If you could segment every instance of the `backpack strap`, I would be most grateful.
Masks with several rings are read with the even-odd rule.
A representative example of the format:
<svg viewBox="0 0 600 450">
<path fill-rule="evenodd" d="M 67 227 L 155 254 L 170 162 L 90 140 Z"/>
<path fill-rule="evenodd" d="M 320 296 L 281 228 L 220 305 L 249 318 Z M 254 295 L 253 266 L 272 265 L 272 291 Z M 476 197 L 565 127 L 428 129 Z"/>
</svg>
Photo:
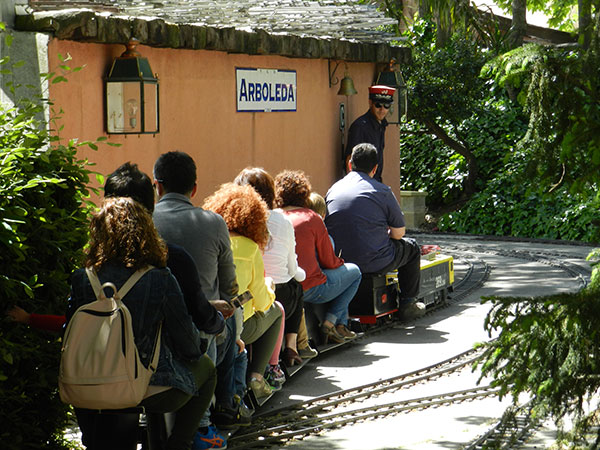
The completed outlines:
<svg viewBox="0 0 600 450">
<path fill-rule="evenodd" d="M 121 300 L 129 291 L 139 280 L 143 275 L 155 267 L 153 266 L 149 265 L 144 268 L 138 270 L 134 273 L 131 276 L 124 284 L 114 296 L 117 299 Z"/>
<path fill-rule="evenodd" d="M 106 299 L 103 289 L 105 287 L 110 287 L 114 290 L 113 298 L 119 305 L 121 300 L 140 279 L 147 272 L 155 268 L 154 266 L 148 264 L 144 269 L 140 269 L 133 273 L 130 277 L 117 292 L 116 286 L 112 282 L 107 282 L 101 285 L 95 269 L 92 267 L 86 267 L 86 273 L 90 281 L 91 285 L 98 300 Z M 160 350 L 161 334 L 163 322 L 161 320 L 154 342 L 153 351 L 150 359 L 149 368 L 152 372 L 156 371 L 158 365 Z"/>
<path fill-rule="evenodd" d="M 113 298 L 119 302 L 139 280 L 147 272 L 155 267 L 151 265 L 147 265 L 144 269 L 140 269 L 133 273 L 118 291 L 113 283 L 108 282 L 101 284 L 94 267 L 86 267 L 86 273 L 97 299 L 99 300 L 107 298 L 106 297 L 103 290 L 104 287 L 109 287 L 113 289 Z"/>
<path fill-rule="evenodd" d="M 100 300 L 106 298 L 104 293 L 99 279 L 94 268 L 92 267 L 86 267 L 85 270 L 97 300 Z M 117 292 L 114 283 L 111 287 Z"/>
</svg>

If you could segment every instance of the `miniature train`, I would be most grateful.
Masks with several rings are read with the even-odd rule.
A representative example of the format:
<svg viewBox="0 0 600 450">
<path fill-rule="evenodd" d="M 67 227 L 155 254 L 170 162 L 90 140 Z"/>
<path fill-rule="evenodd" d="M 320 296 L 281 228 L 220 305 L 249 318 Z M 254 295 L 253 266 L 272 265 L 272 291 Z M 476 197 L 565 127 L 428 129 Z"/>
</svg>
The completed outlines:
<svg viewBox="0 0 600 450">
<path fill-rule="evenodd" d="M 373 325 L 378 323 L 381 319 L 389 317 L 398 312 L 399 308 L 400 289 L 398 283 L 397 272 L 390 272 L 386 274 L 363 274 L 363 278 L 356 294 L 349 306 L 349 313 L 351 318 L 363 325 Z M 429 309 L 443 304 L 453 289 L 454 279 L 454 262 L 452 256 L 446 255 L 438 251 L 433 251 L 421 257 L 421 277 L 419 291 L 416 300 L 424 304 Z M 314 342 L 315 338 L 318 334 L 318 328 L 319 318 L 324 316 L 326 305 L 305 304 L 307 327 L 316 347 L 321 351 L 323 347 L 320 342 Z"/>
<path fill-rule="evenodd" d="M 400 290 L 396 271 L 385 274 L 364 276 L 358 291 L 349 308 L 350 316 L 358 320 L 363 324 L 375 324 L 379 318 L 398 312 L 399 307 L 398 300 L 400 296 Z M 415 300 L 423 303 L 428 308 L 444 303 L 450 291 L 451 293 L 454 280 L 454 274 L 453 257 L 437 252 L 431 252 L 421 258 L 421 276 L 419 292 Z"/>
</svg>

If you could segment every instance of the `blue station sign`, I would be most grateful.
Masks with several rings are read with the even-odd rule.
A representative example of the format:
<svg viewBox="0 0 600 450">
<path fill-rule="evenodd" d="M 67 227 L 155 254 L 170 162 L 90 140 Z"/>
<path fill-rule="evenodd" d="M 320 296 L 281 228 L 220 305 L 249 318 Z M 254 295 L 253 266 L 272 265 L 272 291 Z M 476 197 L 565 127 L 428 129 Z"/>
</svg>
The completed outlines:
<svg viewBox="0 0 600 450">
<path fill-rule="evenodd" d="M 287 111 L 296 111 L 297 85 L 296 71 L 272 69 L 242 68 L 236 68 L 236 78 L 237 112 L 264 112 Z"/>
</svg>

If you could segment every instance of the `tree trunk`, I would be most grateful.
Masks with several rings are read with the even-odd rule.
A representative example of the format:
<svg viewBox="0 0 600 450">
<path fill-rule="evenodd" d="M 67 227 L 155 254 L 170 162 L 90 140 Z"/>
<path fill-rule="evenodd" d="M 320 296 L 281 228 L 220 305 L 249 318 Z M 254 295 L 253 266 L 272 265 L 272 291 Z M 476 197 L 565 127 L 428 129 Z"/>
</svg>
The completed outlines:
<svg viewBox="0 0 600 450">
<path fill-rule="evenodd" d="M 438 48 L 444 47 L 449 40 L 452 33 L 452 21 L 450 11 L 449 9 L 444 9 L 438 8 L 435 12 L 434 16 L 437 25 L 436 44 Z"/>
<path fill-rule="evenodd" d="M 446 145 L 465 158 L 467 162 L 468 174 L 464 188 L 464 194 L 466 197 L 470 197 L 476 192 L 475 185 L 479 171 L 478 162 L 475 156 L 469 148 L 462 143 L 454 139 L 447 134 L 446 131 L 433 120 L 425 119 L 423 123 L 432 133 Z"/>
<path fill-rule="evenodd" d="M 578 21 L 579 31 L 578 29 L 579 36 L 578 40 L 580 45 L 586 50 L 589 48 L 591 40 L 592 26 L 591 12 L 592 0 L 578 0 Z"/>
<path fill-rule="evenodd" d="M 425 16 L 426 18 L 429 13 L 430 9 L 429 1 L 427 0 L 422 0 L 418 2 L 418 13 L 420 18 L 424 18 Z"/>
<path fill-rule="evenodd" d="M 526 14 L 527 8 L 527 0 L 512 0 L 512 22 L 508 34 L 508 42 L 511 48 L 516 48 L 522 45 L 527 28 Z"/>
</svg>

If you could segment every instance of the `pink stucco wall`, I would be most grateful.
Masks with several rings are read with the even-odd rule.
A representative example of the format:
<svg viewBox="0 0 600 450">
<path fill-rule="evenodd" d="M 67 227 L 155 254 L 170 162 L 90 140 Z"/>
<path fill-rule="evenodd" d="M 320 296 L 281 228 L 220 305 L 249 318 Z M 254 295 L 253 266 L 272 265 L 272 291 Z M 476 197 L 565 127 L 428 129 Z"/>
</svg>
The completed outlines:
<svg viewBox="0 0 600 450">
<path fill-rule="evenodd" d="M 309 175 L 314 190 L 324 195 L 329 187 L 341 174 L 341 137 L 338 118 L 338 105 L 348 99 L 337 95 L 339 85 L 329 88 L 327 59 L 296 59 L 277 56 L 253 56 L 212 51 L 163 49 L 140 46 L 137 50 L 147 58 L 160 80 L 160 132 L 155 135 L 107 135 L 104 128 L 103 113 L 103 79 L 114 58 L 123 52 L 124 46 L 85 43 L 52 39 L 48 48 L 51 69 L 59 66 L 58 54 L 71 56 L 70 67 L 85 66 L 83 70 L 69 75 L 67 83 L 51 85 L 50 95 L 56 106 L 64 111 L 58 123 L 64 126 L 59 136 L 65 139 L 93 140 L 100 136 L 108 136 L 108 141 L 122 144 L 119 148 L 101 144 L 98 150 L 82 149 L 80 154 L 96 164 L 95 170 L 105 175 L 126 161 L 136 162 L 144 172 L 151 174 L 154 161 L 161 153 L 177 149 L 189 153 L 196 161 L 198 168 L 198 193 L 194 200 L 198 205 L 222 183 L 232 180 L 240 170 L 247 166 L 262 166 L 273 175 L 284 169 L 302 169 Z M 235 67 L 245 67 L 293 70 L 297 71 L 297 111 L 261 113 L 236 112 Z M 349 98 L 346 107 L 346 132 L 351 122 L 367 110 L 367 90 L 375 75 L 375 65 L 368 63 L 349 63 L 348 70 L 359 93 Z M 389 126 L 386 137 L 384 181 L 399 195 L 398 126 Z M 343 78 L 343 63 L 335 74 Z"/>
</svg>

